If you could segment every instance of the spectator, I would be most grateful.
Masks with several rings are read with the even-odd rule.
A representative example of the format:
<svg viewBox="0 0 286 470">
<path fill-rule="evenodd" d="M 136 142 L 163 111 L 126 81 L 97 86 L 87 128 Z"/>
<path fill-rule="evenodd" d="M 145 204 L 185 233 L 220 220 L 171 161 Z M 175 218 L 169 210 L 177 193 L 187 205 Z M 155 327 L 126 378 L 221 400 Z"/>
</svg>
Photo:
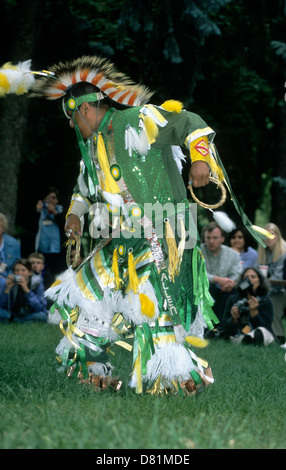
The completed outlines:
<svg viewBox="0 0 286 470">
<path fill-rule="evenodd" d="M 240 258 L 243 269 L 252 266 L 256 265 L 258 253 L 254 248 L 249 245 L 249 238 L 247 233 L 244 228 L 235 228 L 229 235 L 229 246 L 233 249 L 239 253 Z"/>
<path fill-rule="evenodd" d="M 44 200 L 45 201 L 39 200 L 36 206 L 37 212 L 40 212 L 39 227 L 35 242 L 35 251 L 43 253 L 45 257 L 47 268 L 54 277 L 66 267 L 63 266 L 61 248 L 61 239 L 60 230 L 56 220 L 58 215 L 63 213 L 63 206 L 58 204 L 59 200 L 59 194 L 56 188 L 50 187 L 47 195 Z"/>
<path fill-rule="evenodd" d="M 271 289 L 269 294 L 274 306 L 274 315 L 272 328 L 278 342 L 284 350 L 286 349 L 285 332 L 282 320 L 283 319 L 286 302 L 285 286 L 283 282 L 283 272 L 286 254 L 286 241 L 283 239 L 279 227 L 273 223 L 269 223 L 264 227 L 275 236 L 273 239 L 265 239 L 266 248 L 259 246 L 258 251 L 258 260 L 259 266 L 268 266 L 268 271 L 267 276 L 271 284 Z"/>
<path fill-rule="evenodd" d="M 16 260 L 21 257 L 21 252 L 20 245 L 16 239 L 6 233 L 8 226 L 8 221 L 6 217 L 3 213 L 0 213 L 0 289 L 5 286 L 5 281 L 7 277 L 12 271 L 12 267 Z"/>
<path fill-rule="evenodd" d="M 23 258 L 16 261 L 13 270 L 13 274 L 9 274 L 7 278 L 5 287 L 0 294 L 0 317 L 1 321 L 15 321 L 19 322 L 36 321 L 47 322 L 46 301 L 44 294 L 44 286 L 42 282 L 32 288 L 31 283 L 32 270 L 30 262 Z"/>
<path fill-rule="evenodd" d="M 43 254 L 41 253 L 34 252 L 34 253 L 29 254 L 28 259 L 31 264 L 32 269 L 33 273 L 31 279 L 32 285 L 34 284 L 42 281 L 44 284 L 45 289 L 47 289 L 53 282 L 53 278 L 50 274 L 45 268 L 45 258 Z"/>
<path fill-rule="evenodd" d="M 205 227 L 204 234 L 204 243 L 201 248 L 206 264 L 207 274 L 210 284 L 210 292 L 215 302 L 213 309 L 219 320 L 222 321 L 223 314 L 226 301 L 236 284 L 242 271 L 242 270 L 239 254 L 231 248 L 223 244 L 225 240 L 224 232 L 222 230 L 217 224 L 216 222 L 211 222 Z"/>
<path fill-rule="evenodd" d="M 275 341 L 271 327 L 273 319 L 273 305 L 268 294 L 268 288 L 265 277 L 261 274 L 259 270 L 253 267 L 248 267 L 242 272 L 241 281 L 248 279 L 250 283 L 239 282 L 235 294 L 231 295 L 226 303 L 224 314 L 223 325 L 225 334 L 224 337 L 229 338 L 235 343 L 256 344 L 267 345 Z"/>
</svg>

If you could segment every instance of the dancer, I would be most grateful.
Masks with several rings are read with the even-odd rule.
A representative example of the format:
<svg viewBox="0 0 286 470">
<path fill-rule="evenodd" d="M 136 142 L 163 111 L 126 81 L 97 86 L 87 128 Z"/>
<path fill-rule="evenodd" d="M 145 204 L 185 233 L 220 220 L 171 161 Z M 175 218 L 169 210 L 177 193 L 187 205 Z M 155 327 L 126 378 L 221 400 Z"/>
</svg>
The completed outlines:
<svg viewBox="0 0 286 470">
<path fill-rule="evenodd" d="M 180 172 L 184 158 L 182 147 L 191 157 L 190 182 L 194 188 L 208 184 L 210 175 L 217 181 L 225 180 L 226 176 L 213 143 L 214 131 L 196 114 L 183 110 L 182 104 L 173 100 L 167 101 L 158 107 L 147 103 L 153 94 L 144 86 L 134 84 L 107 60 L 95 57 L 83 57 L 76 60 L 55 65 L 32 85 L 34 95 L 54 99 L 62 99 L 63 108 L 71 127 L 75 129 L 82 157 L 79 176 L 67 215 L 65 229 L 69 241 L 78 245 L 85 213 L 90 215 L 90 233 L 94 240 L 94 247 L 83 263 L 75 270 L 70 267 L 45 294 L 54 301 L 54 308 L 61 313 L 65 335 L 57 348 L 58 358 L 71 375 L 98 384 L 98 375 L 109 378 L 112 368 L 104 356 L 109 346 L 121 340 L 126 331 L 133 330 L 133 368 L 130 384 L 137 392 L 190 394 L 213 381 L 210 367 L 195 354 L 196 347 L 204 345 L 203 334 L 206 327 L 211 328 L 217 320 L 211 309 L 213 302 L 208 290 L 209 285 L 192 213 Z"/>
</svg>

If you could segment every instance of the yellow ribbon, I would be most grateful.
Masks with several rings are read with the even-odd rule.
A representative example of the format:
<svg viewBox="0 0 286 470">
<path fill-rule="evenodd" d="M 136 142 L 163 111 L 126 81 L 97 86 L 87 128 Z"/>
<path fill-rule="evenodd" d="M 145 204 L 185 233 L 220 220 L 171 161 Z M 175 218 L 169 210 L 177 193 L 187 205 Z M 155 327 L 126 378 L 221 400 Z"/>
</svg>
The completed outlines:
<svg viewBox="0 0 286 470">
<path fill-rule="evenodd" d="M 110 171 L 110 167 L 103 138 L 101 133 L 99 133 L 97 140 L 97 154 L 99 163 L 102 171 L 104 175 L 104 180 L 100 180 L 103 187 L 102 189 L 106 191 L 114 194 L 116 193 L 120 193 L 120 190 Z"/>
<path fill-rule="evenodd" d="M 130 287 L 136 294 L 138 291 L 139 282 L 134 263 L 134 258 L 132 252 L 129 252 L 128 255 L 128 267 L 129 283 Z"/>
<path fill-rule="evenodd" d="M 116 289 L 120 289 L 121 285 L 123 284 L 123 280 L 120 278 L 118 266 L 118 253 L 117 248 L 115 248 L 113 253 L 112 270 L 114 274 L 115 288 Z"/>
<path fill-rule="evenodd" d="M 180 260 L 178 250 L 176 243 L 175 237 L 170 224 L 168 220 L 166 220 L 165 225 L 166 238 L 168 249 L 169 261 L 168 270 L 171 281 L 174 282 L 175 280 L 175 276 L 179 275 L 180 269 Z"/>
</svg>

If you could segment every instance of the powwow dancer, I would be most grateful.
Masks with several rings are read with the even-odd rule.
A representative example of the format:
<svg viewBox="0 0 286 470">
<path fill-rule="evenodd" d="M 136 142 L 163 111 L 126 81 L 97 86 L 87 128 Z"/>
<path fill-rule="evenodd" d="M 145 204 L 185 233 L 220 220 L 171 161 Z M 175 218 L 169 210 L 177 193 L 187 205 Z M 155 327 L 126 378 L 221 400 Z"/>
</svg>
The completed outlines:
<svg viewBox="0 0 286 470">
<path fill-rule="evenodd" d="M 62 273 L 46 293 L 62 316 L 61 327 L 65 335 L 56 350 L 59 360 L 69 373 L 93 384 L 120 386 L 111 377 L 111 365 L 104 355 L 108 347 L 115 343 L 130 347 L 123 339 L 133 327 L 133 369 L 129 385 L 138 392 L 190 394 L 214 381 L 210 369 L 195 353 L 196 347 L 204 345 L 203 334 L 206 327 L 211 329 L 217 320 L 211 309 L 213 301 L 209 294 L 205 265 L 197 238 L 194 219 L 180 172 L 184 158 L 182 148 L 189 153 L 192 162 L 189 177 L 193 187 L 208 185 L 210 177 L 220 184 L 224 181 L 231 193 L 236 207 L 243 216 L 243 221 L 254 234 L 253 228 L 234 197 L 226 174 L 213 143 L 214 131 L 196 114 L 184 110 L 181 103 L 170 99 L 158 107 L 148 103 L 152 93 L 144 86 L 135 84 L 105 59 L 94 57 L 83 57 L 76 60 L 55 65 L 48 71 L 29 73 L 30 61 L 24 62 L 13 68 L 26 80 L 32 81 L 23 88 L 32 89 L 34 96 L 42 96 L 50 100 L 62 99 L 63 109 L 76 133 L 81 154 L 80 171 L 66 219 L 65 229 L 70 248 L 72 243 L 79 243 L 85 213 L 90 215 L 90 233 L 94 241 L 92 250 L 80 267 L 75 270 L 71 267 Z M 2 95 L 11 92 L 21 92 L 21 81 L 17 84 L 8 78 L 13 69 L 9 63 L 0 70 L 0 83 L 4 84 Z"/>
</svg>

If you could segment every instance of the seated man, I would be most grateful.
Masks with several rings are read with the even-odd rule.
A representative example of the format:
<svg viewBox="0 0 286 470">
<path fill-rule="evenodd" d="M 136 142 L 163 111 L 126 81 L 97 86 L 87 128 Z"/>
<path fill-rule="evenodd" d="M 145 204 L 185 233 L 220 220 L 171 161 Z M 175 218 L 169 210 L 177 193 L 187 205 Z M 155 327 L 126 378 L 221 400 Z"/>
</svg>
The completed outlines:
<svg viewBox="0 0 286 470">
<path fill-rule="evenodd" d="M 239 255 L 235 250 L 223 244 L 225 240 L 223 230 L 218 226 L 216 222 L 210 222 L 204 230 L 204 239 L 205 243 L 202 244 L 201 250 L 205 259 L 208 278 L 210 285 L 210 293 L 215 301 L 213 309 L 219 320 L 222 321 L 223 314 L 226 301 L 230 294 L 233 290 L 239 278 L 242 271 L 242 266 Z"/>
</svg>

